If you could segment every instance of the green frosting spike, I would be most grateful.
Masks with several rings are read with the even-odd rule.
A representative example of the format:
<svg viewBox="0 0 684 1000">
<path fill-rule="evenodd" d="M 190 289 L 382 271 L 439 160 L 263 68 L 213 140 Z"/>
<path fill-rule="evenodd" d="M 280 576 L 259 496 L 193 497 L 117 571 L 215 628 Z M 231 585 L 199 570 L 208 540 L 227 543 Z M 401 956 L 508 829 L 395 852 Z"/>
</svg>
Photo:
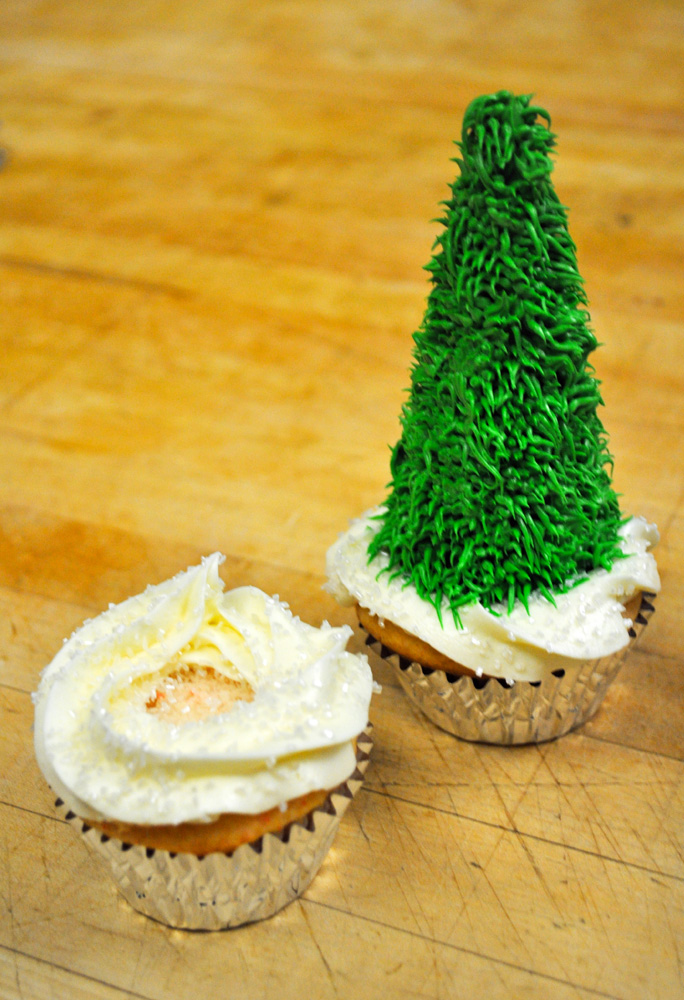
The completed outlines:
<svg viewBox="0 0 684 1000">
<path fill-rule="evenodd" d="M 598 345 L 589 324 L 585 295 L 565 212 L 551 183 L 553 136 L 547 112 L 530 104 L 531 97 L 502 92 L 473 100 L 464 117 L 459 167 L 428 268 L 432 285 L 423 322 L 416 333 L 410 395 L 402 413 L 402 434 L 392 453 L 390 494 L 368 557 L 387 552 L 392 573 L 408 580 L 439 610 L 445 596 L 458 623 L 460 606 L 478 601 L 490 608 L 500 603 L 508 608 L 537 590 L 550 599 L 596 567 L 608 568 L 620 554 L 616 540 L 621 516 L 608 471 L 612 467 L 605 431 L 596 411 L 602 401 L 588 356 Z"/>
</svg>

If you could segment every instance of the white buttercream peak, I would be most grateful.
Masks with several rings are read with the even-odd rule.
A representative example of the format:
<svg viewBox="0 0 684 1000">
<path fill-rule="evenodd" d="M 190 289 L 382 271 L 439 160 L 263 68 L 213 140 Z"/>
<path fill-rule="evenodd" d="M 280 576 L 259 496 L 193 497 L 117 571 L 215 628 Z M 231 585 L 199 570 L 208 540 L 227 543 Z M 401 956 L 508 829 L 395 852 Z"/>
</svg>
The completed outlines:
<svg viewBox="0 0 684 1000">
<path fill-rule="evenodd" d="M 299 621 L 284 603 L 250 586 L 226 592 L 217 570 L 224 557 L 216 553 L 197 566 L 110 609 L 78 629 L 45 670 L 36 697 L 36 757 L 51 786 L 80 816 L 146 824 L 205 820 L 224 812 L 258 813 L 313 790 L 335 787 L 354 770 L 353 740 L 366 725 L 373 680 L 365 657 L 344 650 L 352 630 L 323 625 L 319 630 Z"/>
</svg>

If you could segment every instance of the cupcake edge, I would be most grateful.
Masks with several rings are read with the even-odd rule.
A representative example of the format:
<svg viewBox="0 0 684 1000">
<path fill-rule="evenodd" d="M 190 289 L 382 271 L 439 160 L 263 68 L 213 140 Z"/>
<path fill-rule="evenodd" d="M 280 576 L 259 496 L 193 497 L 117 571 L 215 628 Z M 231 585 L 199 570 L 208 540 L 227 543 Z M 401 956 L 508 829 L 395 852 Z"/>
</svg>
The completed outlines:
<svg viewBox="0 0 684 1000">
<path fill-rule="evenodd" d="M 361 627 L 366 636 L 366 645 L 391 667 L 406 695 L 434 724 L 462 740 L 500 745 L 516 745 L 543 742 L 557 738 L 587 722 L 597 711 L 610 684 L 615 680 L 626 655 L 639 638 L 654 611 L 655 593 L 642 590 L 641 606 L 629 630 L 630 642 L 612 655 L 592 660 L 578 661 L 577 666 L 556 671 L 539 681 L 506 681 L 500 678 L 483 678 L 451 674 L 442 669 L 426 667 L 393 651 Z"/>
<path fill-rule="evenodd" d="M 356 739 L 356 768 L 348 778 L 329 793 L 323 803 L 277 832 L 265 833 L 255 841 L 242 845 L 230 854 L 217 852 L 201 856 L 171 852 L 123 842 L 102 833 L 77 816 L 58 798 L 55 803 L 58 815 L 82 834 L 90 850 L 109 864 L 117 888 L 132 907 L 150 918 L 174 928 L 200 930 L 221 930 L 268 918 L 298 897 L 306 890 L 317 873 L 336 835 L 342 816 L 363 783 L 373 743 L 372 724 L 368 723 Z"/>
</svg>

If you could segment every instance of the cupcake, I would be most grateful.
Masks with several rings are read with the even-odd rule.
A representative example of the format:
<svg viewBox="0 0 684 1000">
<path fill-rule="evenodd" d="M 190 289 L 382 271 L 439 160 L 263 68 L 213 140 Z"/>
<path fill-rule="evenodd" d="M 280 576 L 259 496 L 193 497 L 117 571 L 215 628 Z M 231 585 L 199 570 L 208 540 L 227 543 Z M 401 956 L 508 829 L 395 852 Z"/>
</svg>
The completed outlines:
<svg viewBox="0 0 684 1000">
<path fill-rule="evenodd" d="M 371 744 L 368 711 L 373 682 L 366 657 L 345 651 L 350 628 L 311 627 L 292 615 L 286 604 L 250 586 L 226 592 L 218 572 L 222 557 L 217 553 L 181 574 L 107 610 L 78 629 L 44 671 L 35 699 L 35 749 L 39 766 L 57 797 L 57 809 L 85 835 L 89 844 L 110 862 L 118 889 L 137 910 L 174 927 L 217 929 L 268 917 L 302 893 L 313 879 L 332 841 L 345 808 L 362 782 Z"/>
<path fill-rule="evenodd" d="M 353 523 L 328 553 L 328 589 L 340 602 L 355 604 L 371 645 L 393 665 L 406 692 L 438 725 L 463 738 L 495 743 L 524 743 L 554 738 L 587 720 L 596 710 L 625 653 L 648 620 L 660 582 L 650 549 L 657 541 L 657 529 L 640 518 L 623 516 L 611 483 L 612 461 L 597 410 L 603 401 L 588 356 L 596 347 L 566 216 L 551 182 L 553 137 L 548 114 L 529 100 L 504 91 L 475 99 L 464 115 L 458 175 L 447 201 L 429 270 L 432 284 L 423 321 L 416 334 L 410 394 L 402 413 L 402 434 L 392 453 L 390 493 L 382 504 Z"/>
</svg>

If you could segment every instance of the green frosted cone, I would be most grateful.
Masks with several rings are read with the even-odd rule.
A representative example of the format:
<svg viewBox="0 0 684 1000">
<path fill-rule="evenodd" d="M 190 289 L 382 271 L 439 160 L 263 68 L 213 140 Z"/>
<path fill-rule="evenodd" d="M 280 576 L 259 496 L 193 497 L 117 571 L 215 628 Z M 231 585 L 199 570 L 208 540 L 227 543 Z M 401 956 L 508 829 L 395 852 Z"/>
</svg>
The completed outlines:
<svg viewBox="0 0 684 1000">
<path fill-rule="evenodd" d="M 609 567 L 618 555 L 617 532 L 621 520 L 617 497 L 611 487 L 606 434 L 596 411 L 602 400 L 588 356 L 596 348 L 566 214 L 551 183 L 553 137 L 547 112 L 530 104 L 530 97 L 501 92 L 474 100 L 465 113 L 460 149 L 460 173 L 452 187 L 428 269 L 432 284 L 422 325 L 416 333 L 410 394 L 402 414 L 402 434 L 392 453 L 390 490 L 380 528 L 368 551 L 371 558 L 382 550 L 389 554 L 391 570 L 414 584 L 420 595 L 440 609 L 445 597 L 457 619 L 460 606 L 479 601 L 489 608 L 508 607 L 537 590 L 551 598 L 596 567 Z"/>
</svg>

